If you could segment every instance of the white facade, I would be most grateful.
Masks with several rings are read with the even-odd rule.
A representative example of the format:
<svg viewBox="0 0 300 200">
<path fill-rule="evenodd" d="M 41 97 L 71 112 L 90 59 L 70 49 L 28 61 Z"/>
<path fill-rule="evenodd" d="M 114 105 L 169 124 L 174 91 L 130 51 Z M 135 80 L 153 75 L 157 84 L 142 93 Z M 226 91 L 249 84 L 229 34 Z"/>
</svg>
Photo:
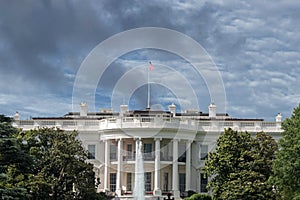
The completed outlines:
<svg viewBox="0 0 300 200">
<path fill-rule="evenodd" d="M 100 177 L 101 183 L 98 190 L 112 192 L 125 199 L 132 197 L 134 187 L 135 167 L 136 141 L 141 140 L 143 144 L 144 172 L 145 172 L 145 194 L 151 198 L 161 197 L 170 192 L 174 195 L 175 199 L 179 199 L 182 192 L 192 190 L 199 192 L 206 192 L 205 187 L 208 180 L 203 177 L 202 170 L 208 152 L 215 148 L 218 136 L 223 132 L 225 128 L 231 128 L 238 131 L 247 131 L 253 135 L 258 132 L 263 131 L 271 134 L 276 141 L 280 138 L 281 126 L 281 115 L 279 114 L 273 122 L 266 122 L 260 119 L 239 119 L 231 118 L 226 114 L 216 114 L 216 105 L 212 104 L 209 107 L 209 113 L 196 112 L 176 113 L 176 105 L 171 105 L 168 112 L 160 111 L 128 111 L 128 106 L 122 105 L 119 113 L 114 113 L 111 111 L 104 111 L 97 113 L 87 113 L 87 104 L 82 104 L 80 112 L 76 113 L 71 113 L 59 118 L 34 118 L 30 120 L 22 120 L 16 119 L 14 125 L 24 130 L 28 130 L 43 127 L 57 127 L 67 131 L 77 130 L 81 141 L 89 152 L 89 162 L 93 163 L 95 167 L 96 175 Z"/>
</svg>

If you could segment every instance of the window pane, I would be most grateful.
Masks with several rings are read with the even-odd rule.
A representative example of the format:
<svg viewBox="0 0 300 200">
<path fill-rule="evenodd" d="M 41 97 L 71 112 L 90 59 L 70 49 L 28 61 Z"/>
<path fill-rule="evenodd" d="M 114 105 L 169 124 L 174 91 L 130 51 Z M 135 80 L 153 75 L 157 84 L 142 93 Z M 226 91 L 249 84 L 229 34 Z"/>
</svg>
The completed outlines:
<svg viewBox="0 0 300 200">
<path fill-rule="evenodd" d="M 178 162 L 186 162 L 186 150 L 185 143 L 179 143 L 179 155 Z"/>
<path fill-rule="evenodd" d="M 110 176 L 110 191 L 114 192 L 115 190 L 116 192 L 116 173 L 111 173 Z"/>
<path fill-rule="evenodd" d="M 127 146 L 127 150 L 128 152 L 132 152 L 132 144 L 128 144 Z"/>
<path fill-rule="evenodd" d="M 208 157 L 208 145 L 201 145 L 201 160 L 206 160 Z"/>
<path fill-rule="evenodd" d="M 144 160 L 150 160 L 154 159 L 154 155 L 153 157 L 154 154 L 152 152 L 152 144 L 150 143 L 145 143 L 144 146 Z"/>
<path fill-rule="evenodd" d="M 127 156 L 126 160 L 132 160 L 133 158 L 133 145 L 131 144 L 127 144 Z"/>
<path fill-rule="evenodd" d="M 116 160 L 117 156 L 116 157 L 117 154 L 116 149 L 116 145 L 115 144 L 111 144 L 110 147 L 110 159 L 112 160 Z"/>
<path fill-rule="evenodd" d="M 95 159 L 95 145 L 88 145 L 88 159 Z"/>
<path fill-rule="evenodd" d="M 184 182 L 186 181 L 185 177 L 185 173 L 180 173 L 179 176 L 179 188 L 180 192 L 184 192 L 185 190 L 186 183 Z"/>
<path fill-rule="evenodd" d="M 201 179 L 200 188 L 201 192 L 207 192 L 206 186 L 207 186 L 208 181 L 207 176 L 206 178 L 202 172 L 201 175 Z"/>
<path fill-rule="evenodd" d="M 144 146 L 144 153 L 151 153 L 152 151 L 152 144 L 150 143 L 145 143 Z"/>
<path fill-rule="evenodd" d="M 132 191 L 132 173 L 127 173 L 127 191 Z"/>
<path fill-rule="evenodd" d="M 151 191 L 151 172 L 145 172 L 145 191 L 148 191 L 146 192 Z"/>
<path fill-rule="evenodd" d="M 169 188 L 168 183 L 168 173 L 164 173 L 164 180 L 163 187 L 163 191 L 166 191 L 164 192 L 168 191 L 168 186 Z"/>
</svg>

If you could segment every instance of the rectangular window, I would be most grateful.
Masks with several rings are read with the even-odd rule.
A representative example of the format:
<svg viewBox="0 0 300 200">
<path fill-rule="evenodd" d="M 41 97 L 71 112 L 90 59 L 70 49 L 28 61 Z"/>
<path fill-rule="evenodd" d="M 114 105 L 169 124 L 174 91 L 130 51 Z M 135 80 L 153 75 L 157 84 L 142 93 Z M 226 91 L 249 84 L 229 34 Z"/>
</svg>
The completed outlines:
<svg viewBox="0 0 300 200">
<path fill-rule="evenodd" d="M 201 145 L 201 147 L 200 151 L 201 155 L 200 156 L 201 160 L 206 160 L 208 157 L 208 145 Z"/>
<path fill-rule="evenodd" d="M 203 192 L 208 192 L 206 188 L 208 182 L 208 178 L 204 176 L 204 175 L 202 172 L 200 178 L 201 178 L 200 183 L 200 191 Z"/>
<path fill-rule="evenodd" d="M 185 191 L 186 181 L 185 183 L 186 179 L 185 180 L 186 176 L 185 173 L 179 173 L 179 188 L 180 192 L 184 192 Z"/>
<path fill-rule="evenodd" d="M 161 161 L 173 161 L 172 143 L 172 142 L 169 141 L 171 140 L 163 140 L 162 143 L 161 150 L 162 152 Z"/>
<path fill-rule="evenodd" d="M 144 160 L 151 160 L 155 158 L 152 156 L 152 144 L 150 143 L 145 143 L 144 146 Z"/>
<path fill-rule="evenodd" d="M 112 160 L 116 160 L 117 158 L 117 154 L 116 149 L 117 149 L 115 144 L 111 144 L 110 147 L 110 159 Z"/>
<path fill-rule="evenodd" d="M 132 160 L 133 158 L 133 148 L 132 144 L 127 144 L 127 160 Z"/>
<path fill-rule="evenodd" d="M 164 173 L 164 178 L 163 189 L 166 193 L 168 190 L 168 173 Z"/>
<path fill-rule="evenodd" d="M 88 159 L 95 159 L 96 148 L 95 145 L 88 145 Z"/>
<path fill-rule="evenodd" d="M 178 149 L 179 155 L 178 162 L 186 162 L 186 148 L 185 143 L 179 143 L 179 151 Z"/>
<path fill-rule="evenodd" d="M 152 151 L 152 144 L 150 143 L 145 143 L 144 146 L 144 153 L 151 153 Z"/>
<path fill-rule="evenodd" d="M 145 183 L 145 191 L 147 192 L 151 191 L 151 172 L 145 172 L 144 176 L 145 180 L 144 179 Z"/>
<path fill-rule="evenodd" d="M 116 190 L 116 173 L 110 173 L 110 191 L 115 192 Z"/>
<path fill-rule="evenodd" d="M 127 191 L 132 191 L 132 173 L 127 173 Z"/>
</svg>

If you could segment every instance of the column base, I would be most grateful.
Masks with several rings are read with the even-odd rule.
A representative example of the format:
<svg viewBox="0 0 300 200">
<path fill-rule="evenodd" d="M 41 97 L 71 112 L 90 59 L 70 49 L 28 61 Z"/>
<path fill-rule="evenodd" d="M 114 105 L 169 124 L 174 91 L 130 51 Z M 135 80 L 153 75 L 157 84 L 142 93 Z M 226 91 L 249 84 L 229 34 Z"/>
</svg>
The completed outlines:
<svg viewBox="0 0 300 200">
<path fill-rule="evenodd" d="M 104 189 L 101 191 L 105 193 L 109 191 L 109 189 L 107 188 L 105 189 Z"/>
<path fill-rule="evenodd" d="M 153 196 L 161 196 L 162 194 L 161 190 L 159 189 L 155 189 L 153 192 Z"/>
<path fill-rule="evenodd" d="M 181 199 L 180 196 L 180 191 L 178 190 L 173 190 L 172 192 L 175 200 L 177 200 Z"/>
<path fill-rule="evenodd" d="M 121 189 L 117 189 L 115 193 L 116 193 L 119 198 L 122 194 L 122 190 Z"/>
</svg>

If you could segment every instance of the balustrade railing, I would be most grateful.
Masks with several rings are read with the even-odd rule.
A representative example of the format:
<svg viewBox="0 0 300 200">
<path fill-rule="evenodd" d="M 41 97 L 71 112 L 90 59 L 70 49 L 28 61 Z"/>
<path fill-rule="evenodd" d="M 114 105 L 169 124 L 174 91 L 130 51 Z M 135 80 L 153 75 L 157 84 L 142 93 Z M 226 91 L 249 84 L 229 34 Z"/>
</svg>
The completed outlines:
<svg viewBox="0 0 300 200">
<path fill-rule="evenodd" d="M 150 153 L 144 153 L 143 156 L 144 161 L 154 161 L 155 157 L 154 153 L 152 152 Z"/>
<path fill-rule="evenodd" d="M 136 154 L 128 154 L 130 155 L 123 156 L 123 161 L 135 161 L 136 156 L 134 155 Z"/>
<path fill-rule="evenodd" d="M 225 128 L 231 128 L 242 131 L 246 130 L 251 131 L 264 131 L 264 130 L 281 132 L 281 122 L 248 121 L 214 121 L 186 119 L 174 118 L 166 118 L 144 117 L 125 117 L 123 118 L 114 118 L 99 120 L 92 119 L 82 120 L 59 119 L 53 120 L 27 120 L 15 121 L 14 124 L 17 127 L 22 128 L 26 130 L 31 129 L 42 127 L 57 127 L 66 130 L 88 129 L 89 130 L 109 129 L 122 128 L 175 128 L 193 130 L 201 130 L 205 131 L 216 130 L 222 130 Z"/>
</svg>

